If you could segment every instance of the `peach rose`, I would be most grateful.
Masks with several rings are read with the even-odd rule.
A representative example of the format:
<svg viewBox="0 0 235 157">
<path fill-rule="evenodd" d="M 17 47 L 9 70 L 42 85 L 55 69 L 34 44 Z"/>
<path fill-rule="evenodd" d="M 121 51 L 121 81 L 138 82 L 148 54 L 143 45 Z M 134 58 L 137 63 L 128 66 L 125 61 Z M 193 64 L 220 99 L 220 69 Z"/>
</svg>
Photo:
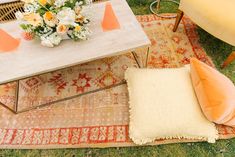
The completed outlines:
<svg viewBox="0 0 235 157">
<path fill-rule="evenodd" d="M 58 25 L 56 29 L 58 34 L 63 35 L 67 33 L 68 29 L 66 26 L 66 25 L 61 24 L 59 25 Z"/>
</svg>

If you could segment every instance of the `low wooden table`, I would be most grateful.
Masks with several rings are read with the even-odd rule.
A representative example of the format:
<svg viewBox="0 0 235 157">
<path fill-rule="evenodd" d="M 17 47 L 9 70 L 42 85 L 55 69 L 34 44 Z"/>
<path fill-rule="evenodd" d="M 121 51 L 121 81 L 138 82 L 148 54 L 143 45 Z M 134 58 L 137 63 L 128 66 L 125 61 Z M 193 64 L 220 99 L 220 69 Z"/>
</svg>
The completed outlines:
<svg viewBox="0 0 235 157">
<path fill-rule="evenodd" d="M 137 48 L 150 45 L 150 42 L 138 21 L 125 0 L 111 0 L 114 11 L 121 25 L 121 29 L 103 32 L 101 25 L 105 7 L 105 2 L 94 4 L 93 3 L 90 9 L 92 11 L 91 24 L 90 28 L 93 33 L 88 41 L 76 42 L 70 40 L 64 41 L 58 46 L 53 48 L 49 48 L 41 46 L 40 42 L 35 40 L 33 41 L 26 41 L 22 39 L 19 47 L 15 51 L 4 53 L 0 53 L 0 85 L 13 82 L 17 83 L 15 107 L 11 110 L 6 104 L 2 104 L 15 113 L 27 111 L 37 107 L 30 108 L 22 111 L 18 111 L 19 82 L 24 79 L 65 68 L 101 58 L 117 55 L 129 51 L 132 53 L 138 64 L 140 66 L 134 51 Z M 15 21 L 0 25 L 0 27 L 15 37 L 20 37 L 22 31 L 19 27 L 18 23 Z M 61 101 L 67 100 L 76 97 L 73 96 L 45 104 L 39 104 L 43 106 Z"/>
</svg>

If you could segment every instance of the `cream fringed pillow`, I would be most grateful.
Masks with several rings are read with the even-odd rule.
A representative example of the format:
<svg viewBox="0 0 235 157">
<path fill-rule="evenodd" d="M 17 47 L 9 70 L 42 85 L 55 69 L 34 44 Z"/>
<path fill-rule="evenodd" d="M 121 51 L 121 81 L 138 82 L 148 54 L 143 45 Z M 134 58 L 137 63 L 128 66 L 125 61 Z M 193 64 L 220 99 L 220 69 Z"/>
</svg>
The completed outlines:
<svg viewBox="0 0 235 157">
<path fill-rule="evenodd" d="M 145 144 L 153 141 L 156 139 L 184 138 L 189 139 L 202 139 L 212 143 L 218 138 L 218 133 L 214 124 L 206 119 L 201 110 L 194 92 L 188 68 L 166 69 L 140 69 L 130 68 L 125 72 L 125 77 L 127 81 L 130 101 L 129 100 L 130 108 L 130 116 L 129 137 L 137 144 Z"/>
</svg>

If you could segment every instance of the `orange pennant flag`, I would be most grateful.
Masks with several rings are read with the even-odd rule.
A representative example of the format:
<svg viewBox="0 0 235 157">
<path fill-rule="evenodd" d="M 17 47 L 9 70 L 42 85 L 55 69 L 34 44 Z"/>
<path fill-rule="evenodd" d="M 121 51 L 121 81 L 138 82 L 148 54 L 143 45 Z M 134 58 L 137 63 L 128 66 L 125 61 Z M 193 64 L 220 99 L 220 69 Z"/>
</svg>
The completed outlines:
<svg viewBox="0 0 235 157">
<path fill-rule="evenodd" d="M 102 25 L 103 31 L 107 31 L 115 29 L 120 29 L 120 25 L 116 16 L 113 10 L 111 3 L 107 2 L 105 8 L 104 16 L 103 18 Z"/>
<path fill-rule="evenodd" d="M 11 51 L 15 49 L 19 46 L 20 42 L 20 39 L 16 39 L 14 38 L 6 32 L 4 30 L 0 29 L 0 52 L 2 51 L 4 52 Z"/>
</svg>

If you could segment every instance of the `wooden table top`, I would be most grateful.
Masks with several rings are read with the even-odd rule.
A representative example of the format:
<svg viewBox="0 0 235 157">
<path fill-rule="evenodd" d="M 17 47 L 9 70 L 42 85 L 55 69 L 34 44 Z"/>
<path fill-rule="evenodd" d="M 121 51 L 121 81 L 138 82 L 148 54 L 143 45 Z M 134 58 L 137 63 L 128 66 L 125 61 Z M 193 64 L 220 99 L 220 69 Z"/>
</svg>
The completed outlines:
<svg viewBox="0 0 235 157">
<path fill-rule="evenodd" d="M 125 0 L 110 0 L 112 6 L 122 28 L 106 32 L 103 32 L 101 25 L 105 7 L 105 2 L 93 4 L 90 8 L 92 10 L 90 30 L 93 32 L 90 39 L 86 41 L 76 42 L 69 40 L 62 41 L 60 45 L 53 48 L 44 47 L 39 43 L 41 42 L 36 40 L 30 41 L 21 40 L 21 44 L 16 50 L 9 52 L 0 52 L 0 84 L 22 79 L 44 73 L 72 66 L 94 60 L 119 54 L 127 51 L 131 51 L 139 47 L 150 45 L 150 42 L 148 38 Z M 21 38 L 22 31 L 19 27 L 17 21 L 9 22 L 8 23 L 0 24 L 0 27 L 16 38 Z"/>
</svg>

